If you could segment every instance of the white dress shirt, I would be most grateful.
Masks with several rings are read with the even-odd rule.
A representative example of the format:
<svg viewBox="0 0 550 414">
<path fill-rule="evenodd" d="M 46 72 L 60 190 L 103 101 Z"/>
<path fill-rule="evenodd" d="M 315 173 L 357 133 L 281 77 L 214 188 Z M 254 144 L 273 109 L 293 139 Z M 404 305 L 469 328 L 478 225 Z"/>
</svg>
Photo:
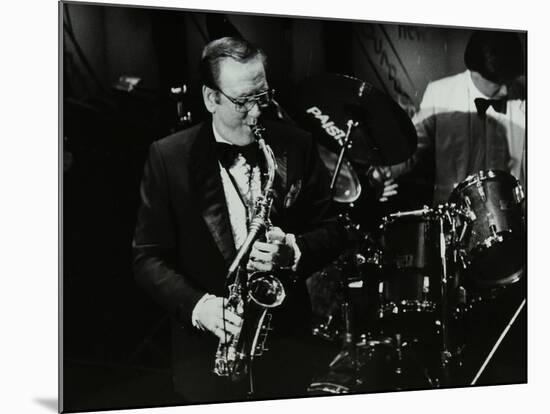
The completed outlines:
<svg viewBox="0 0 550 414">
<path fill-rule="evenodd" d="M 261 172 L 258 166 L 251 168 L 243 156 L 239 155 L 233 164 L 227 170 L 218 162 L 221 178 L 229 213 L 229 217 L 235 245 L 236 249 L 238 250 L 246 238 L 248 233 L 248 224 L 254 209 L 255 202 L 261 194 Z M 232 145 L 230 142 L 221 137 L 214 126 L 212 125 L 216 142 Z M 228 174 L 232 175 L 233 179 L 232 181 Z M 233 180 L 237 185 L 238 190 L 233 183 Z"/>
<path fill-rule="evenodd" d="M 427 87 L 418 112 L 413 119 L 418 135 L 418 157 L 422 158 L 421 152 L 429 153 L 431 148 L 435 155 L 436 170 L 434 198 L 434 204 L 445 202 L 455 186 L 464 180 L 469 175 L 485 169 L 498 169 L 510 172 L 523 183 L 525 172 L 525 126 L 526 122 L 525 101 L 518 99 L 507 99 L 506 104 L 506 113 L 499 113 L 489 106 L 484 117 L 478 116 L 474 100 L 478 98 L 490 99 L 476 88 L 471 78 L 471 72 L 467 70 L 461 73 L 432 82 Z"/>
</svg>

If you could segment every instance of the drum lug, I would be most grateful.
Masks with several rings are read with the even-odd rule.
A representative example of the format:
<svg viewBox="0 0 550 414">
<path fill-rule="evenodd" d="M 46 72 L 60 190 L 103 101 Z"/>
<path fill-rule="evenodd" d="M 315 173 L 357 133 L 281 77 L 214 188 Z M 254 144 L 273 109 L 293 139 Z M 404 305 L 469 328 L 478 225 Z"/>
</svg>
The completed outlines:
<svg viewBox="0 0 550 414">
<path fill-rule="evenodd" d="M 428 301 L 428 296 L 430 288 L 430 280 L 428 276 L 424 276 L 423 279 L 422 298 L 425 303 L 429 302 Z"/>
<path fill-rule="evenodd" d="M 474 221 L 478 218 L 477 217 L 471 207 L 471 202 L 470 198 L 466 195 L 464 196 L 465 208 L 463 209 L 463 213 L 469 220 Z"/>
<path fill-rule="evenodd" d="M 467 255 L 464 249 L 461 249 L 458 251 L 459 255 L 459 260 L 461 264 L 463 269 L 467 269 L 469 267 L 470 263 L 467 257 Z"/>
<path fill-rule="evenodd" d="M 520 204 L 523 200 L 525 196 L 521 185 L 518 183 L 516 187 L 515 187 L 513 191 L 514 195 L 515 202 L 518 204 Z"/>
<path fill-rule="evenodd" d="M 358 253 L 354 255 L 354 263 L 356 266 L 360 266 L 366 263 L 367 261 L 366 257 L 362 254 Z"/>
<path fill-rule="evenodd" d="M 479 195 L 483 203 L 485 203 L 487 200 L 485 191 L 483 187 L 483 183 L 480 179 L 479 181 L 476 181 L 476 187 Z"/>
</svg>

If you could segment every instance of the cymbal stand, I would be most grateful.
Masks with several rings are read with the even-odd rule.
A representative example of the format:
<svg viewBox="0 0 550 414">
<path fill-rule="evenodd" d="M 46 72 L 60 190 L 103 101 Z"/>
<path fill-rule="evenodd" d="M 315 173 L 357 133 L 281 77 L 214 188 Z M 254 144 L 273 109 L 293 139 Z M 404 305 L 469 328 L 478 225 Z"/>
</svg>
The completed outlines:
<svg viewBox="0 0 550 414">
<path fill-rule="evenodd" d="M 353 330 L 353 320 L 349 294 L 347 290 L 347 285 L 344 288 L 344 300 L 341 306 L 342 316 L 344 323 L 344 328 L 345 330 L 342 335 L 342 349 L 328 366 L 331 368 L 337 368 L 340 361 L 351 361 L 351 367 L 356 375 L 357 374 L 359 366 L 357 359 L 357 354 L 355 340 Z"/>
<path fill-rule="evenodd" d="M 334 191 L 335 187 L 337 178 L 340 172 L 346 150 L 351 148 L 352 142 L 351 136 L 351 132 L 352 128 L 357 126 L 359 123 L 351 119 L 347 123 L 347 127 L 346 134 L 341 147 L 338 158 L 337 163 L 332 173 L 332 177 L 330 187 L 331 195 Z"/>
<path fill-rule="evenodd" d="M 333 360 L 329 365 L 331 368 L 335 368 L 340 361 L 344 359 L 351 360 L 352 370 L 353 368 L 355 383 L 359 378 L 359 366 L 357 358 L 357 351 L 353 331 L 353 327 L 352 312 L 349 291 L 349 285 L 347 277 L 343 287 L 344 295 L 344 299 L 342 305 L 342 316 L 344 320 L 345 330 L 343 334 L 343 341 L 342 350 Z M 336 181 L 341 169 L 346 150 L 350 149 L 352 144 L 351 135 L 352 128 L 357 126 L 359 123 L 351 119 L 347 123 L 347 127 L 346 134 L 342 143 L 337 162 L 332 175 L 330 186 L 331 195 L 335 192 Z"/>
</svg>

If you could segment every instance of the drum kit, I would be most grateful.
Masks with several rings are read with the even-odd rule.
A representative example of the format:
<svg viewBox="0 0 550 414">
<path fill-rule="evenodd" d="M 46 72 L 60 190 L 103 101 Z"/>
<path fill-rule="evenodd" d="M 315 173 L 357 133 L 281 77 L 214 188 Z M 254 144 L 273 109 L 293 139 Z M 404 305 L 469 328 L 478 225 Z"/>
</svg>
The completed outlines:
<svg viewBox="0 0 550 414">
<path fill-rule="evenodd" d="M 407 160 L 416 149 L 416 132 L 407 114 L 388 97 L 363 81 L 343 75 L 325 75 L 306 80 L 298 91 L 299 123 L 316 137 L 321 157 L 332 174 L 333 199 L 344 207 L 342 217 L 356 239 L 354 246 L 329 266 L 309 278 L 308 285 L 314 316 L 313 334 L 320 339 L 337 345 L 336 354 L 328 366 L 310 385 L 309 392 L 313 395 L 446 387 L 473 384 L 487 364 L 486 359 L 473 382 L 461 371 L 463 340 L 469 314 L 482 304 L 490 304 L 494 297 L 523 278 L 526 259 L 526 240 L 523 190 L 517 179 L 505 172 L 493 170 L 479 171 L 458 184 L 445 204 L 413 210 L 396 211 L 381 217 L 375 231 L 364 231 L 348 217 L 363 188 L 355 170 L 370 166 L 390 166 Z M 513 317 L 526 305 L 524 300 Z"/>
</svg>

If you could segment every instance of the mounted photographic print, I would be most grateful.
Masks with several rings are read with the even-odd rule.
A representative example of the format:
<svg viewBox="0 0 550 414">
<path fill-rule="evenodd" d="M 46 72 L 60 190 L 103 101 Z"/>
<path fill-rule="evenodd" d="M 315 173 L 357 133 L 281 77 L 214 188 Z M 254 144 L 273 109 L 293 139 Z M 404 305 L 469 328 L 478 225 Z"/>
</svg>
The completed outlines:
<svg viewBox="0 0 550 414">
<path fill-rule="evenodd" d="M 62 198 L 62 228 L 60 409 L 67 412 L 402 391 L 527 382 L 526 255 L 526 32 L 175 9 L 64 2 L 60 3 Z"/>
</svg>

